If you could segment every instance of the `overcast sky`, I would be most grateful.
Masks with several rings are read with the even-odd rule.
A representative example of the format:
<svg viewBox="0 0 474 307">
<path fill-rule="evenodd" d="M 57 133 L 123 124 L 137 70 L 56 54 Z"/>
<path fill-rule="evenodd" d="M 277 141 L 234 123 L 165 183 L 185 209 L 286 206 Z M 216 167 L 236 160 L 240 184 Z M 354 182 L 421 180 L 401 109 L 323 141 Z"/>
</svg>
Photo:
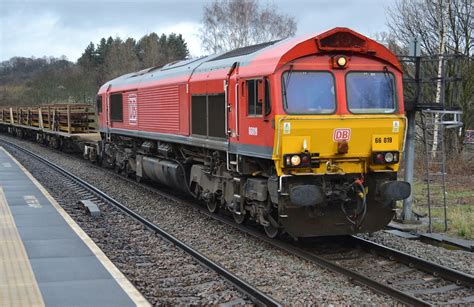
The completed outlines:
<svg viewBox="0 0 474 307">
<path fill-rule="evenodd" d="M 139 38 L 148 33 L 152 32 L 168 34 L 172 32 L 183 34 L 192 56 L 203 55 L 197 34 L 203 6 L 208 0 L 139 0 L 135 1 L 89 0 L 0 0 L 0 62 L 15 56 L 34 57 L 51 56 L 58 57 L 64 55 L 71 61 L 76 61 L 90 41 L 97 43 L 103 37 L 114 36 Z M 338 26 L 349 27 L 366 35 L 386 30 L 385 8 L 395 0 L 272 0 L 280 11 L 296 17 L 298 28 L 297 34 L 316 33 Z"/>
</svg>

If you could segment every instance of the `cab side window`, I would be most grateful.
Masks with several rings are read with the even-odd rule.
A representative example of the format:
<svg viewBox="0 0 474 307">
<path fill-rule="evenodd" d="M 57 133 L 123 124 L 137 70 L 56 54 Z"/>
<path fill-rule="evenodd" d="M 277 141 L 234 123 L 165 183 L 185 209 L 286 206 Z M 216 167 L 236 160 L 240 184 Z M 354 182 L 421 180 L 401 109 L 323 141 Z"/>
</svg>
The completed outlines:
<svg viewBox="0 0 474 307">
<path fill-rule="evenodd" d="M 116 94 L 111 94 L 110 97 L 110 117 L 111 121 L 118 122 L 122 122 L 123 120 L 123 100 L 121 92 Z"/>
<path fill-rule="evenodd" d="M 247 110 L 248 110 L 247 114 L 250 116 L 261 116 L 262 114 L 263 108 L 262 103 L 264 102 L 259 99 L 259 82 L 262 82 L 262 80 L 248 80 L 246 81 L 247 87 Z"/>
<path fill-rule="evenodd" d="M 265 116 L 266 116 L 270 115 L 271 111 L 270 93 L 270 84 L 268 78 L 266 78 L 264 79 L 265 85 Z"/>
</svg>

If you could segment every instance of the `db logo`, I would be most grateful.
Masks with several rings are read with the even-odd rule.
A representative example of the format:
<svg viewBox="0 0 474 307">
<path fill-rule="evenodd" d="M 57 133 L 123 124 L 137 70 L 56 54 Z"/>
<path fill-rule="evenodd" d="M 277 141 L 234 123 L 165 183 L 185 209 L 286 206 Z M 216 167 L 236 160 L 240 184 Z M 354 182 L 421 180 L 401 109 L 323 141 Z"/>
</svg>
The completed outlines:
<svg viewBox="0 0 474 307">
<path fill-rule="evenodd" d="M 351 129 L 349 128 L 338 128 L 334 130 L 333 136 L 333 140 L 336 141 L 349 141 L 351 136 Z"/>
</svg>

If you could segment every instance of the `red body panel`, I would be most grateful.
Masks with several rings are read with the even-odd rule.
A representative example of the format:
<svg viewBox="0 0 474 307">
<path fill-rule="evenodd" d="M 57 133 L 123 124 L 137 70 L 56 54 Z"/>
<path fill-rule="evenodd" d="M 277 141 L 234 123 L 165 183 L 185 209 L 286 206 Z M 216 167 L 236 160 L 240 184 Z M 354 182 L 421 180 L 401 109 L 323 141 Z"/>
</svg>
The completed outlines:
<svg viewBox="0 0 474 307">
<path fill-rule="evenodd" d="M 144 89 L 140 89 L 138 93 L 139 107 L 139 124 L 137 128 L 141 131 L 171 133 L 180 133 L 180 100 L 179 85 L 166 85 L 168 86 L 150 87 Z"/>
</svg>

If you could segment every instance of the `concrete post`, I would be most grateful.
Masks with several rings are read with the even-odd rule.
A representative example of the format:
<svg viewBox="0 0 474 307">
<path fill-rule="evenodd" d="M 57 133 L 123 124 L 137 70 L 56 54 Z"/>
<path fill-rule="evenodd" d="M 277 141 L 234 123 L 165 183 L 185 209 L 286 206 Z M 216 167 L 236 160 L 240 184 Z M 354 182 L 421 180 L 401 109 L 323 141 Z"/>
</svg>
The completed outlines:
<svg viewBox="0 0 474 307">
<path fill-rule="evenodd" d="M 405 164 L 405 175 L 404 180 L 409 183 L 412 187 L 412 192 L 408 198 L 403 201 L 403 209 L 401 217 L 402 221 L 408 222 L 413 220 L 412 211 L 412 206 L 413 200 L 412 196 L 413 190 L 413 175 L 414 171 L 415 149 L 415 139 L 416 113 L 414 110 L 407 112 L 407 134 L 405 146 L 405 152 L 404 156 Z"/>
<path fill-rule="evenodd" d="M 415 101 L 415 105 L 411 109 L 406 112 L 407 120 L 407 133 L 404 158 L 405 162 L 405 181 L 411 185 L 412 191 L 409 197 L 403 201 L 403 206 L 401 220 L 406 223 L 409 223 L 413 221 L 412 207 L 413 201 L 413 184 L 414 166 L 415 156 L 416 110 L 416 106 L 422 103 L 421 98 L 421 80 L 420 76 L 421 60 L 418 43 L 416 39 L 413 42 L 412 54 L 415 58 L 415 80 L 416 84 Z"/>
</svg>

